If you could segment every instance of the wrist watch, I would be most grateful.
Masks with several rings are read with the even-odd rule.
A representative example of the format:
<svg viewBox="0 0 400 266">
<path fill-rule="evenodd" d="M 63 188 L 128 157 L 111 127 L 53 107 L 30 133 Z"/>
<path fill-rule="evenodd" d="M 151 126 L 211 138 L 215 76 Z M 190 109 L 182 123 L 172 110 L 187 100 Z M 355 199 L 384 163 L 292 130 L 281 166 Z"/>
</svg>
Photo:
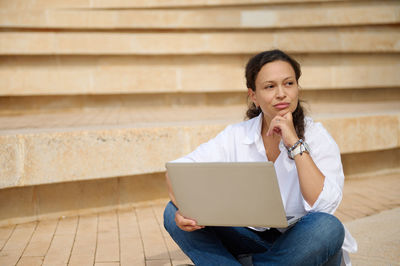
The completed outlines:
<svg viewBox="0 0 400 266">
<path fill-rule="evenodd" d="M 300 139 L 296 144 L 289 149 L 288 150 L 288 155 L 290 159 L 294 160 L 294 157 L 299 154 L 301 155 L 305 152 L 309 154 L 310 153 L 310 149 L 307 143 Z"/>
</svg>

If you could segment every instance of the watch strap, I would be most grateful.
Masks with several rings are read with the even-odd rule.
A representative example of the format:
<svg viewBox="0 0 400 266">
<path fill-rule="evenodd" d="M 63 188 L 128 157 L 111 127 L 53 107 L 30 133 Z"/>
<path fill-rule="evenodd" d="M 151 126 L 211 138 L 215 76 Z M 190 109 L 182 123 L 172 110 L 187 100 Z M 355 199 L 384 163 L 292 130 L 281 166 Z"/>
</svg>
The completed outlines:
<svg viewBox="0 0 400 266">
<path fill-rule="evenodd" d="M 288 153 L 290 159 L 294 159 L 295 156 L 299 154 L 302 155 L 304 152 L 309 153 L 310 151 L 310 149 L 308 145 L 303 141 L 299 144 L 301 145 L 297 145 L 294 149 L 289 152 Z"/>
</svg>

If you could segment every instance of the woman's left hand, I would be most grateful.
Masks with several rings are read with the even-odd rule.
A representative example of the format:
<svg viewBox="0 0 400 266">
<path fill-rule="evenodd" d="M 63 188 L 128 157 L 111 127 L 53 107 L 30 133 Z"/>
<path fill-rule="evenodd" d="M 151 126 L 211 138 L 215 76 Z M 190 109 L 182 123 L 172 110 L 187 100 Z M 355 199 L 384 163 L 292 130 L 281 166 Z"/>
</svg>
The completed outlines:
<svg viewBox="0 0 400 266">
<path fill-rule="evenodd" d="M 267 136 L 272 136 L 270 135 L 276 134 L 280 135 L 282 139 L 284 144 L 286 147 L 290 147 L 294 144 L 300 139 L 297 135 L 294 127 L 292 114 L 293 113 L 289 112 L 282 116 L 280 115 L 275 116 L 271 121 L 269 128 L 267 132 Z"/>
</svg>

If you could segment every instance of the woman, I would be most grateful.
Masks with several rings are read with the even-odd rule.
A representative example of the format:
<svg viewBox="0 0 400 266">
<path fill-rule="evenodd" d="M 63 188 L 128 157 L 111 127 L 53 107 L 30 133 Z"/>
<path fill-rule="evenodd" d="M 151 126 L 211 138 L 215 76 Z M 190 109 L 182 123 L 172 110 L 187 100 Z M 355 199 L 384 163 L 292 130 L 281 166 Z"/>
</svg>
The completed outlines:
<svg viewBox="0 0 400 266">
<path fill-rule="evenodd" d="M 342 248 L 353 253 L 356 249 L 356 244 L 339 220 L 332 215 L 341 201 L 344 178 L 339 150 L 333 139 L 320 123 L 316 123 L 309 117 L 305 117 L 299 98 L 299 88 L 298 81 L 301 75 L 300 64 L 279 49 L 260 53 L 250 59 L 246 67 L 246 78 L 249 98 L 252 102 L 247 112 L 248 120 L 228 127 L 209 142 L 200 145 L 194 152 L 176 161 L 208 162 L 213 161 L 270 161 L 274 162 L 285 210 L 287 215 L 300 213 L 304 215 L 293 227 L 282 229 L 227 227 L 202 227 L 189 217 L 183 217 L 177 208 L 171 187 L 167 176 L 171 200 L 164 211 L 164 226 L 174 240 L 196 265 L 241 265 L 243 258 L 252 259 L 253 265 L 340 265 L 343 257 L 350 264 L 347 253 L 342 253 Z"/>
</svg>

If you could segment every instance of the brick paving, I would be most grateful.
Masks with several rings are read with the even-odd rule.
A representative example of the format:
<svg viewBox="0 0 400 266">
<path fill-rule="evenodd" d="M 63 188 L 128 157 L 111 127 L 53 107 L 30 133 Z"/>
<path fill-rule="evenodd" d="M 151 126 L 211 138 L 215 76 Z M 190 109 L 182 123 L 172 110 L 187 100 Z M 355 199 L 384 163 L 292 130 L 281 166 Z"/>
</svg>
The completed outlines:
<svg viewBox="0 0 400 266">
<path fill-rule="evenodd" d="M 162 222 L 163 204 L 158 204 L 130 209 L 106 212 L 93 215 L 85 215 L 61 218 L 57 220 L 46 220 L 4 227 L 0 227 L 0 265 L 27 265 L 31 266 L 40 265 L 90 265 L 101 266 L 124 265 L 177 265 L 191 263 L 189 259 L 182 253 L 163 228 Z M 346 181 L 343 200 L 336 214 L 343 222 L 347 222 L 378 213 L 384 210 L 393 209 L 400 206 L 400 174 L 394 174 L 366 179 L 355 179 Z"/>
</svg>

